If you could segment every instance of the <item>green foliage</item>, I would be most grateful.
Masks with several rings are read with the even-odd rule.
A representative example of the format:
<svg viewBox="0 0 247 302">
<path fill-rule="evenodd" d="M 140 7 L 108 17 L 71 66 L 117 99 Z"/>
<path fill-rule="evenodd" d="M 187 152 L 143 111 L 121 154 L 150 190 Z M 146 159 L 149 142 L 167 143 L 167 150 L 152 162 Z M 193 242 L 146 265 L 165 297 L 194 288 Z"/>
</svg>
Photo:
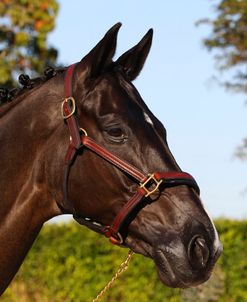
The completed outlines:
<svg viewBox="0 0 247 302">
<path fill-rule="evenodd" d="M 212 30 L 210 36 L 204 40 L 204 45 L 210 50 L 217 50 L 216 60 L 220 69 L 225 70 L 233 69 L 234 73 L 232 79 L 224 83 L 225 87 L 242 92 L 247 93 L 247 73 L 246 69 L 247 55 L 247 0 L 222 0 L 215 6 L 216 16 L 214 20 L 207 19 L 198 21 L 199 24 L 204 23 L 209 24 Z"/>
<path fill-rule="evenodd" d="M 224 244 L 224 257 L 221 257 L 220 264 L 224 271 L 225 277 L 225 293 L 220 302 L 227 301 L 227 298 L 229 301 L 246 302 L 247 300 L 247 221 L 240 221 L 220 220 L 217 224 L 218 229 L 221 234 L 221 239 Z"/>
<path fill-rule="evenodd" d="M 242 143 L 243 144 L 239 146 L 236 150 L 235 155 L 242 160 L 247 160 L 247 138 L 244 138 Z"/>
<path fill-rule="evenodd" d="M 3 296 L 2 301 L 7 302 L 13 301 L 23 302 L 50 301 L 54 302 L 91 301 L 112 277 L 118 268 L 121 262 L 126 258 L 128 251 L 111 245 L 104 237 L 94 233 L 74 223 L 60 225 L 46 225 L 43 229 L 12 285 Z M 143 302 L 156 301 L 166 301 L 179 302 L 179 291 L 165 288 L 158 280 L 153 262 L 139 255 L 135 255 L 130 264 L 130 268 L 121 277 L 116 283 L 113 289 L 106 295 L 105 300 L 109 302 L 118 301 L 134 302 L 134 300 Z"/>
<path fill-rule="evenodd" d="M 54 65 L 57 57 L 57 50 L 52 47 L 48 47 L 47 42 L 47 34 L 52 31 L 55 25 L 55 19 L 58 12 L 58 5 L 56 0 L 1 0 L 0 5 L 0 85 L 3 85 L 7 87 L 13 87 L 15 75 L 22 72 L 34 74 L 43 72 L 42 71 L 45 65 Z"/>
<path fill-rule="evenodd" d="M 106 239 L 74 223 L 60 224 L 49 224 L 45 225 L 22 267 L 9 288 L 1 298 L 3 302 L 73 302 L 91 301 L 112 277 L 122 261 L 126 258 L 128 251 L 110 245 Z M 181 294 L 180 290 L 167 288 L 159 281 L 152 261 L 139 255 L 134 255 L 129 268 L 120 278 L 102 301 L 112 302 L 117 301 L 131 302 L 136 301 L 146 302 L 150 301 L 161 302 L 191 302 L 195 301 L 210 302 L 240 302 L 247 301 L 247 221 L 222 220 L 217 220 L 217 227 L 224 245 L 224 252 L 212 277 L 206 284 L 190 290 L 186 290 Z"/>
<path fill-rule="evenodd" d="M 238 92 L 247 93 L 247 71 L 246 67 L 247 61 L 247 0 L 218 0 L 215 8 L 216 16 L 213 20 L 207 19 L 201 20 L 196 23 L 201 24 L 206 24 L 210 26 L 211 32 L 208 38 L 203 41 L 208 50 L 215 50 L 216 52 L 215 59 L 220 70 L 229 73 L 230 75 L 229 79 L 225 80 L 219 80 L 219 83 L 228 89 Z M 236 154 L 240 159 L 247 159 L 247 138 L 245 138 L 241 146 L 237 147 Z M 222 72 L 219 77 L 222 79 Z"/>
</svg>

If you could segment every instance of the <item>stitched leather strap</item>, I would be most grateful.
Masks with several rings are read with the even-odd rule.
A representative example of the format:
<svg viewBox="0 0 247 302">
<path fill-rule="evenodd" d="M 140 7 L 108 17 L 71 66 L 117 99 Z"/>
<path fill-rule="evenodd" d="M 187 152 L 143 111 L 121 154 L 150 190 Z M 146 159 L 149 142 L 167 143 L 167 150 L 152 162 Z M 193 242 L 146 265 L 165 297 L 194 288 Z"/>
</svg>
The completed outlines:
<svg viewBox="0 0 247 302">
<path fill-rule="evenodd" d="M 121 228 L 125 225 L 130 223 L 134 219 L 131 216 L 132 212 L 142 204 L 146 194 L 146 192 L 143 188 L 139 187 L 137 191 L 133 197 L 127 202 L 117 215 L 112 224 L 105 233 L 105 236 L 110 238 L 114 237 L 114 238 L 118 236 L 118 233 L 121 233 Z M 199 195 L 199 188 L 196 182 L 193 177 L 189 174 L 185 172 L 172 172 L 160 173 L 158 172 L 154 174 L 157 180 L 162 180 L 162 188 L 181 185 L 186 185 L 193 188 Z"/>
<path fill-rule="evenodd" d="M 65 74 L 64 85 L 64 92 L 65 98 L 68 98 L 73 96 L 73 90 L 72 92 L 73 86 L 72 88 L 73 77 L 74 71 L 77 64 L 77 63 L 70 65 L 67 69 Z"/>
<path fill-rule="evenodd" d="M 138 169 L 132 165 L 121 159 L 103 147 L 101 146 L 92 139 L 87 136 L 82 136 L 81 140 L 83 145 L 97 154 L 121 170 L 131 176 L 140 183 L 146 179 L 146 176 Z"/>
<path fill-rule="evenodd" d="M 198 194 L 200 194 L 200 190 L 198 185 L 194 178 L 188 173 L 184 172 L 181 172 L 172 171 L 163 173 L 159 172 L 155 172 L 154 174 L 157 180 L 163 180 L 165 186 L 167 187 L 171 186 L 186 185 L 193 188 L 197 193 Z"/>
<path fill-rule="evenodd" d="M 105 235 L 105 236 L 109 238 L 113 237 L 117 237 L 117 234 L 120 232 L 121 228 L 126 221 L 129 217 L 130 213 L 132 213 L 140 203 L 145 195 L 145 191 L 142 189 L 138 189 L 136 193 L 134 195 L 123 207 L 115 218 L 111 226 L 106 230 Z M 129 223 L 131 222 L 130 220 Z"/>
<path fill-rule="evenodd" d="M 117 238 L 121 232 L 122 226 L 131 223 L 131 215 L 136 208 L 142 203 L 145 196 L 147 192 L 143 188 L 139 187 L 137 191 L 133 197 L 128 201 L 120 211 L 114 220 L 112 224 L 105 232 L 105 236 L 109 238 L 112 243 L 116 244 L 118 242 L 113 238 Z M 82 144 L 103 158 L 134 178 L 140 183 L 145 182 L 149 177 L 146 176 L 138 169 L 124 161 L 101 146 L 92 139 L 86 136 L 82 136 Z M 161 180 L 163 186 L 167 187 L 171 186 L 186 185 L 192 187 L 199 193 L 199 188 L 197 184 L 193 178 L 189 173 L 173 171 L 162 173 L 158 172 L 154 173 L 155 180 Z M 152 184 L 150 182 L 150 187 Z"/>
<path fill-rule="evenodd" d="M 72 96 L 73 95 L 72 86 L 73 75 L 77 64 L 72 64 L 74 65 L 69 66 L 67 70 L 66 71 L 64 83 L 64 90 L 65 98 L 62 104 L 62 111 L 64 119 L 65 119 L 69 129 L 70 137 L 70 142 L 65 159 L 65 162 L 68 166 L 72 162 L 77 151 L 77 150 L 81 148 L 81 140 L 80 131 L 76 115 L 76 105 L 75 101 Z"/>
<path fill-rule="evenodd" d="M 139 187 L 134 195 L 124 206 L 120 211 L 109 228 L 95 224 L 81 217 L 74 217 L 78 222 L 90 228 L 99 233 L 104 233 L 106 237 L 110 238 L 110 241 L 116 245 L 117 241 L 113 239 L 119 236 L 118 235 L 121 231 L 122 227 L 125 226 L 131 222 L 131 215 L 135 209 L 139 207 L 143 200 L 146 194 L 146 192 L 143 188 Z M 144 182 L 149 178 L 146 176 L 138 169 L 124 161 L 117 156 L 107 150 L 92 139 L 86 136 L 82 136 L 81 140 L 84 147 L 86 147 L 101 157 L 114 165 L 137 180 L 139 183 Z M 183 172 L 172 171 L 163 173 L 158 172 L 154 173 L 155 178 L 162 181 L 163 186 L 167 187 L 171 186 L 186 185 L 192 187 L 199 193 L 199 188 L 192 176 L 190 174 Z"/>
</svg>

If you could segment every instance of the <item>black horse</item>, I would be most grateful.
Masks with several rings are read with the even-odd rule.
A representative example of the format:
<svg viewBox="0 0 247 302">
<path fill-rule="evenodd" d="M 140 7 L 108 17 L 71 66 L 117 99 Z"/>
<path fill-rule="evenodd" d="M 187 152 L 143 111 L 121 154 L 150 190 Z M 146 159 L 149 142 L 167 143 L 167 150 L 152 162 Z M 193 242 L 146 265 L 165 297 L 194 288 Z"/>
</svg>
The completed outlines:
<svg viewBox="0 0 247 302">
<path fill-rule="evenodd" d="M 18 270 L 44 222 L 55 216 L 67 213 L 72 214 L 77 221 L 109 237 L 112 243 L 128 247 L 135 252 L 151 258 L 155 261 L 160 280 L 171 287 L 186 287 L 198 284 L 207 280 L 222 249 L 217 233 L 200 200 L 198 187 L 192 176 L 180 170 L 168 147 L 165 128 L 151 112 L 132 83 L 141 71 L 150 49 L 152 38 L 152 29 L 147 33 L 140 42 L 113 62 L 112 58 L 115 53 L 117 34 L 121 24 L 118 23 L 109 30 L 104 37 L 80 62 L 52 75 L 31 82 L 18 92 L 11 103 L 4 105 L 0 108 L 0 151 L 1 159 L 0 182 L 1 205 L 0 210 L 0 294 L 4 291 Z"/>
</svg>

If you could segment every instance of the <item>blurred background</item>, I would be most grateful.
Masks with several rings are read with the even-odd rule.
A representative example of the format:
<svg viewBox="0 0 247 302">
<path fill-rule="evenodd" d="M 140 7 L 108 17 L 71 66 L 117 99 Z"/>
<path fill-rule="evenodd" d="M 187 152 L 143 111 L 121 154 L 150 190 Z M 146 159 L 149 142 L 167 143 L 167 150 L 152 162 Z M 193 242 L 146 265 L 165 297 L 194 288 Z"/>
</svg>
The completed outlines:
<svg viewBox="0 0 247 302">
<path fill-rule="evenodd" d="M 147 301 L 151 299 L 155 301 L 234 301 L 239 302 L 247 300 L 247 202 L 247 171 L 246 167 L 247 151 L 246 107 L 247 85 L 247 1 L 241 0 L 168 1 L 164 0 L 146 1 L 133 1 L 127 0 L 120 3 L 112 0 L 103 1 L 93 0 L 88 2 L 72 0 L 0 0 L 0 85 L 5 88 L 0 90 L 0 103 L 11 101 L 19 74 L 25 73 L 33 77 L 40 75 L 47 66 L 67 66 L 80 60 L 103 36 L 110 27 L 120 21 L 123 25 L 119 32 L 116 58 L 137 43 L 150 27 L 154 29 L 153 45 L 143 71 L 134 84 L 151 110 L 164 124 L 168 133 L 168 143 L 181 168 L 194 176 L 199 184 L 204 205 L 216 221 L 226 250 L 210 282 L 194 290 L 181 291 L 168 289 L 159 283 L 152 262 L 136 255 L 135 263 L 107 297 L 107 301 Z M 126 252 L 109 246 L 106 240 L 73 224 L 68 216 L 53 220 L 54 224 L 46 225 L 15 280 L 2 298 L 2 301 L 90 301 L 111 276 Z M 8 97 L 5 89 L 9 89 Z"/>
</svg>

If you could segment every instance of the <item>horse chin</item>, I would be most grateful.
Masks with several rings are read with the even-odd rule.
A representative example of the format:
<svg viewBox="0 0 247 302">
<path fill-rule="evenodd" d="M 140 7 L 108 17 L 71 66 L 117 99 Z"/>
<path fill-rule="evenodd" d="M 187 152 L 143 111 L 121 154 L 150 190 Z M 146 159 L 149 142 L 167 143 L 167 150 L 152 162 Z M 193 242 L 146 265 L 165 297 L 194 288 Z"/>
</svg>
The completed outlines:
<svg viewBox="0 0 247 302">
<path fill-rule="evenodd" d="M 188 286 L 181 281 L 176 275 L 165 254 L 162 250 L 152 246 L 146 242 L 137 240 L 132 240 L 128 237 L 126 241 L 127 245 L 126 246 L 136 253 L 140 254 L 153 260 L 156 266 L 158 276 L 161 282 L 167 286 L 173 288 L 187 288 Z"/>
<path fill-rule="evenodd" d="M 190 287 L 182 281 L 178 276 L 175 271 L 175 268 L 173 267 L 172 266 L 168 260 L 168 259 L 164 252 L 160 250 L 156 250 L 155 253 L 154 257 L 154 261 L 156 265 L 157 273 L 162 283 L 169 287 L 174 288 L 185 288 Z"/>
<path fill-rule="evenodd" d="M 127 245 L 126 246 L 132 249 L 135 253 L 141 254 L 153 260 L 156 266 L 157 273 L 159 278 L 162 283 L 171 288 L 182 288 L 182 289 L 198 285 L 208 280 L 209 276 L 210 277 L 213 266 L 209 267 L 203 271 L 195 271 L 192 269 L 186 256 L 180 257 L 178 258 L 169 247 L 160 246 L 152 245 L 144 241 L 138 240 L 132 240 L 128 237 L 126 241 Z"/>
<path fill-rule="evenodd" d="M 156 266 L 157 273 L 160 280 L 163 284 L 171 288 L 186 288 L 190 286 L 186 284 L 179 278 L 177 273 L 175 269 L 171 264 L 164 252 L 158 249 L 157 250 L 152 248 L 152 252 L 150 254 L 149 250 L 150 250 L 145 244 L 145 249 L 139 250 L 138 252 L 145 256 L 151 258 L 154 262 Z"/>
<path fill-rule="evenodd" d="M 163 252 L 159 250 L 157 251 L 156 251 L 154 260 L 156 265 L 158 275 L 161 282 L 168 286 L 174 288 L 183 286 L 181 287 L 184 287 L 181 283 L 176 276 L 173 269 L 170 264 L 167 258 Z"/>
</svg>

